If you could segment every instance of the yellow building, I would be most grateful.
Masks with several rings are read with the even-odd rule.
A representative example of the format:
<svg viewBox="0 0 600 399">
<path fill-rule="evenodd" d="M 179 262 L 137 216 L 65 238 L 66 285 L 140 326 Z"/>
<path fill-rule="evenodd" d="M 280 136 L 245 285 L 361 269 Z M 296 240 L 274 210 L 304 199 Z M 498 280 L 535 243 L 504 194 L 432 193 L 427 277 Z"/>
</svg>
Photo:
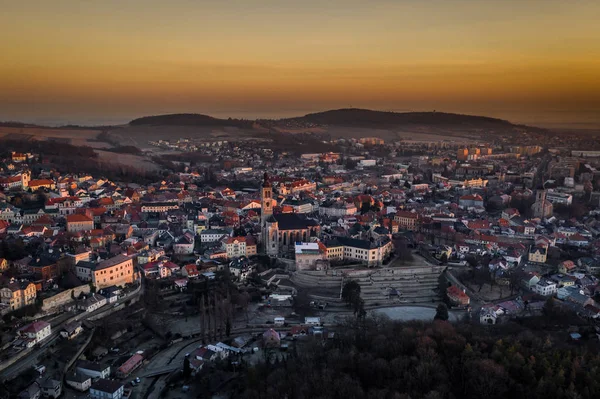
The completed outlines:
<svg viewBox="0 0 600 399">
<path fill-rule="evenodd" d="M 545 263 L 547 258 L 547 253 L 548 247 L 545 245 L 538 245 L 536 246 L 531 248 L 528 255 L 528 260 L 531 262 L 541 263 Z"/>
<path fill-rule="evenodd" d="M 22 281 L 20 282 L 12 282 L 6 287 L 0 289 L 0 297 L 1 303 L 8 305 L 12 311 L 35 303 L 37 292 L 35 285 L 28 281 Z"/>
<path fill-rule="evenodd" d="M 95 266 L 91 272 L 92 276 L 92 282 L 97 290 L 111 286 L 123 286 L 132 283 L 134 279 L 133 259 L 125 255 L 118 255 L 114 257 L 103 261 L 95 265 Z"/>
<path fill-rule="evenodd" d="M 8 269 L 8 261 L 6 259 L 2 258 L 0 258 L 0 272 L 2 272 Z"/>
</svg>

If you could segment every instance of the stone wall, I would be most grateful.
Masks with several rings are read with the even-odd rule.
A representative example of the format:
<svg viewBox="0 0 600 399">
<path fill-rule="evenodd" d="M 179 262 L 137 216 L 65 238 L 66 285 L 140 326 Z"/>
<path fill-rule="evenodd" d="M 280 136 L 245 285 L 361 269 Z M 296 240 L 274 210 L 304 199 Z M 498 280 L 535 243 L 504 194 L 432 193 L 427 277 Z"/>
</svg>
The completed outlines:
<svg viewBox="0 0 600 399">
<path fill-rule="evenodd" d="M 90 292 L 90 288 L 89 284 L 85 284 L 59 293 L 51 297 L 47 298 L 43 300 L 42 311 L 47 311 L 50 309 L 62 306 L 72 301 L 72 291 L 76 299 L 81 293 L 87 294 Z"/>
</svg>

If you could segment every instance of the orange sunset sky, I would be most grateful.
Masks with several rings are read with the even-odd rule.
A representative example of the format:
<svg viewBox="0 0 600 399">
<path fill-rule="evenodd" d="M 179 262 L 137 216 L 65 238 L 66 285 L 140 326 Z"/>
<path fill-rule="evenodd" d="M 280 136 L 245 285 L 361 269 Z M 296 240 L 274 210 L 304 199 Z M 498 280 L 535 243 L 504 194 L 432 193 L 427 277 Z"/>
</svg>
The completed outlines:
<svg viewBox="0 0 600 399">
<path fill-rule="evenodd" d="M 292 0 L 112 0 L 90 1 L 73 0 L 3 1 L 0 16 L 0 120 L 19 120 L 42 123 L 119 123 L 143 115 L 176 112 L 197 112 L 223 117 L 280 117 L 349 106 L 388 110 L 433 110 L 489 115 L 526 123 L 600 125 L 600 1 L 506 0 L 498 1 Z"/>
</svg>

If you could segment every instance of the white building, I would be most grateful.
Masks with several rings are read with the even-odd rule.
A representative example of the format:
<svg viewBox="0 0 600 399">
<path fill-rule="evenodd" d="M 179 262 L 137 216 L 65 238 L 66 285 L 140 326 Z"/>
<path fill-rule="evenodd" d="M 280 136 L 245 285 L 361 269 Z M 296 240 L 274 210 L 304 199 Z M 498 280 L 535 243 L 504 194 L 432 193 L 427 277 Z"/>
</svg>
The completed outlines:
<svg viewBox="0 0 600 399">
<path fill-rule="evenodd" d="M 349 215 L 353 215 L 357 213 L 357 207 L 353 203 L 349 203 L 341 201 L 339 201 L 332 204 L 323 204 L 319 206 L 319 214 L 330 217 L 341 217 Z"/>
<path fill-rule="evenodd" d="M 76 365 L 76 372 L 89 376 L 94 379 L 99 378 L 108 378 L 110 375 L 110 366 L 106 365 L 85 360 L 79 360 Z"/>
<path fill-rule="evenodd" d="M 367 240 L 354 239 L 346 237 L 337 237 L 332 241 L 325 243 L 327 250 L 326 254 L 329 260 L 349 260 L 358 261 L 369 266 L 381 265 L 383 261 L 393 250 L 393 244 L 387 237 L 383 237 L 374 242 Z"/>
<path fill-rule="evenodd" d="M 42 341 L 47 338 L 51 335 L 51 325 L 44 321 L 36 321 L 24 327 L 19 330 L 20 335 L 25 338 L 29 341 L 27 346 L 32 346 Z"/>
<path fill-rule="evenodd" d="M 92 384 L 90 388 L 90 397 L 93 399 L 121 399 L 124 394 L 124 385 L 116 380 L 100 379 Z"/>
<path fill-rule="evenodd" d="M 570 194 L 553 191 L 549 190 L 546 194 L 546 199 L 551 203 L 554 205 L 559 204 L 563 205 L 567 205 L 567 206 L 572 204 L 572 195 Z"/>
<path fill-rule="evenodd" d="M 537 293 L 544 296 L 550 296 L 554 295 L 557 291 L 557 286 L 555 282 L 548 280 L 544 279 L 539 281 L 538 282 L 537 284 L 533 286 L 532 290 Z"/>
<path fill-rule="evenodd" d="M 225 236 L 229 236 L 231 234 L 229 230 L 223 229 L 205 229 L 207 230 L 203 230 L 200 234 L 201 243 L 215 242 L 218 241 Z"/>
<path fill-rule="evenodd" d="M 376 166 L 377 161 L 373 159 L 363 159 L 359 161 L 359 164 L 364 167 L 367 167 Z"/>
<path fill-rule="evenodd" d="M 87 312 L 92 312 L 98 309 L 107 304 L 107 300 L 104 296 L 97 294 L 94 294 L 80 303 L 77 306 L 78 309 L 83 310 Z"/>
</svg>

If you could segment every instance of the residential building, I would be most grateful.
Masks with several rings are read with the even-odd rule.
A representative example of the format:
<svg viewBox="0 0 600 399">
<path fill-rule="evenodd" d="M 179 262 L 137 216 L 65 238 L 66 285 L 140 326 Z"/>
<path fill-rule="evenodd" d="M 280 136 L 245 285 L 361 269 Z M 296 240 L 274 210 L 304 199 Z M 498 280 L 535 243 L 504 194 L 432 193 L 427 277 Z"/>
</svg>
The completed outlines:
<svg viewBox="0 0 600 399">
<path fill-rule="evenodd" d="M 253 237 L 249 236 L 240 236 L 236 237 L 228 237 L 225 242 L 225 249 L 227 253 L 227 258 L 232 259 L 239 257 L 244 256 L 248 257 L 257 254 L 257 246 L 256 242 Z"/>
<path fill-rule="evenodd" d="M 100 379 L 92 383 L 90 390 L 90 397 L 93 399 L 121 399 L 124 394 L 124 385 L 118 381 L 105 379 Z"/>
<path fill-rule="evenodd" d="M 43 396 L 47 398 L 51 398 L 55 399 L 59 397 L 62 393 L 62 379 L 55 379 L 51 377 L 47 377 L 40 385 L 41 391 Z"/>
<path fill-rule="evenodd" d="M 12 310 L 16 310 L 29 305 L 33 305 L 35 302 L 37 294 L 37 290 L 34 284 L 28 281 L 19 281 L 10 283 L 7 286 L 0 289 L 0 299 L 1 303 L 5 304 Z"/>
<path fill-rule="evenodd" d="M 44 321 L 37 321 L 25 326 L 18 330 L 20 336 L 24 337 L 28 342 L 27 346 L 32 346 L 42 341 L 47 338 L 51 335 L 51 325 Z"/>
<path fill-rule="evenodd" d="M 476 194 L 468 194 L 470 195 L 465 195 L 460 197 L 459 200 L 459 206 L 463 208 L 482 207 L 483 207 L 484 204 L 483 199 L 480 195 Z"/>
<path fill-rule="evenodd" d="M 468 306 L 470 303 L 470 299 L 466 293 L 458 287 L 454 285 L 452 285 L 446 289 L 446 293 L 448 298 L 453 305 L 458 306 Z"/>
<path fill-rule="evenodd" d="M 556 294 L 556 293 L 558 289 L 556 282 L 546 279 L 541 279 L 541 280 L 537 282 L 537 284 L 533 286 L 532 290 L 537 293 L 544 296 L 550 296 Z"/>
<path fill-rule="evenodd" d="M 78 336 L 83 330 L 81 322 L 80 322 L 75 321 L 65 325 L 60 332 L 61 337 L 65 339 L 70 340 Z"/>
<path fill-rule="evenodd" d="M 416 230 L 418 218 L 418 215 L 415 213 L 407 211 L 397 211 L 394 217 L 394 221 L 398 223 L 398 227 L 401 229 L 410 230 Z"/>
<path fill-rule="evenodd" d="M 546 192 L 546 197 L 547 201 L 548 201 L 554 205 L 559 204 L 563 205 L 568 206 L 572 204 L 572 200 L 573 198 L 571 194 L 563 193 L 555 191 L 550 190 Z"/>
<path fill-rule="evenodd" d="M 92 277 L 92 282 L 97 290 L 114 285 L 118 286 L 122 286 L 133 283 L 134 279 L 133 259 L 125 255 L 118 255 L 114 257 L 103 261 L 95 265 L 94 269 L 91 271 Z"/>
<path fill-rule="evenodd" d="M 547 258 L 547 253 L 548 247 L 545 245 L 537 245 L 531 247 L 528 254 L 528 259 L 530 262 L 541 263 L 545 263 Z"/>
<path fill-rule="evenodd" d="M 77 308 L 86 312 L 92 312 L 98 309 L 107 304 L 107 299 L 103 296 L 95 293 L 90 296 L 77 304 Z"/>
<path fill-rule="evenodd" d="M 224 237 L 227 236 L 231 235 L 231 230 L 223 229 L 205 229 L 207 230 L 203 230 L 200 234 L 201 243 L 207 243 L 214 242 L 218 241 Z"/>
<path fill-rule="evenodd" d="M 110 366 L 103 364 L 89 361 L 85 360 L 78 360 L 76 364 L 76 372 L 89 376 L 94 379 L 98 378 L 103 379 L 109 378 L 110 374 Z"/>
<path fill-rule="evenodd" d="M 87 391 L 91 387 L 92 383 L 92 379 L 90 376 L 80 373 L 74 372 L 66 375 L 65 379 L 65 383 L 72 388 L 78 391 L 83 392 Z"/>
<path fill-rule="evenodd" d="M 182 255 L 188 255 L 193 254 L 194 250 L 195 240 L 194 234 L 190 232 L 185 232 L 182 236 L 178 237 L 173 244 L 173 250 L 175 254 Z"/>
<path fill-rule="evenodd" d="M 141 211 L 145 213 L 162 213 L 166 212 L 170 210 L 179 209 L 179 206 L 177 202 L 156 202 L 154 203 L 144 203 L 141 207 Z"/>
<path fill-rule="evenodd" d="M 80 214 L 72 214 L 66 216 L 67 224 L 67 231 L 71 232 L 90 231 L 94 229 L 94 223 L 93 219 L 86 215 Z"/>
</svg>

